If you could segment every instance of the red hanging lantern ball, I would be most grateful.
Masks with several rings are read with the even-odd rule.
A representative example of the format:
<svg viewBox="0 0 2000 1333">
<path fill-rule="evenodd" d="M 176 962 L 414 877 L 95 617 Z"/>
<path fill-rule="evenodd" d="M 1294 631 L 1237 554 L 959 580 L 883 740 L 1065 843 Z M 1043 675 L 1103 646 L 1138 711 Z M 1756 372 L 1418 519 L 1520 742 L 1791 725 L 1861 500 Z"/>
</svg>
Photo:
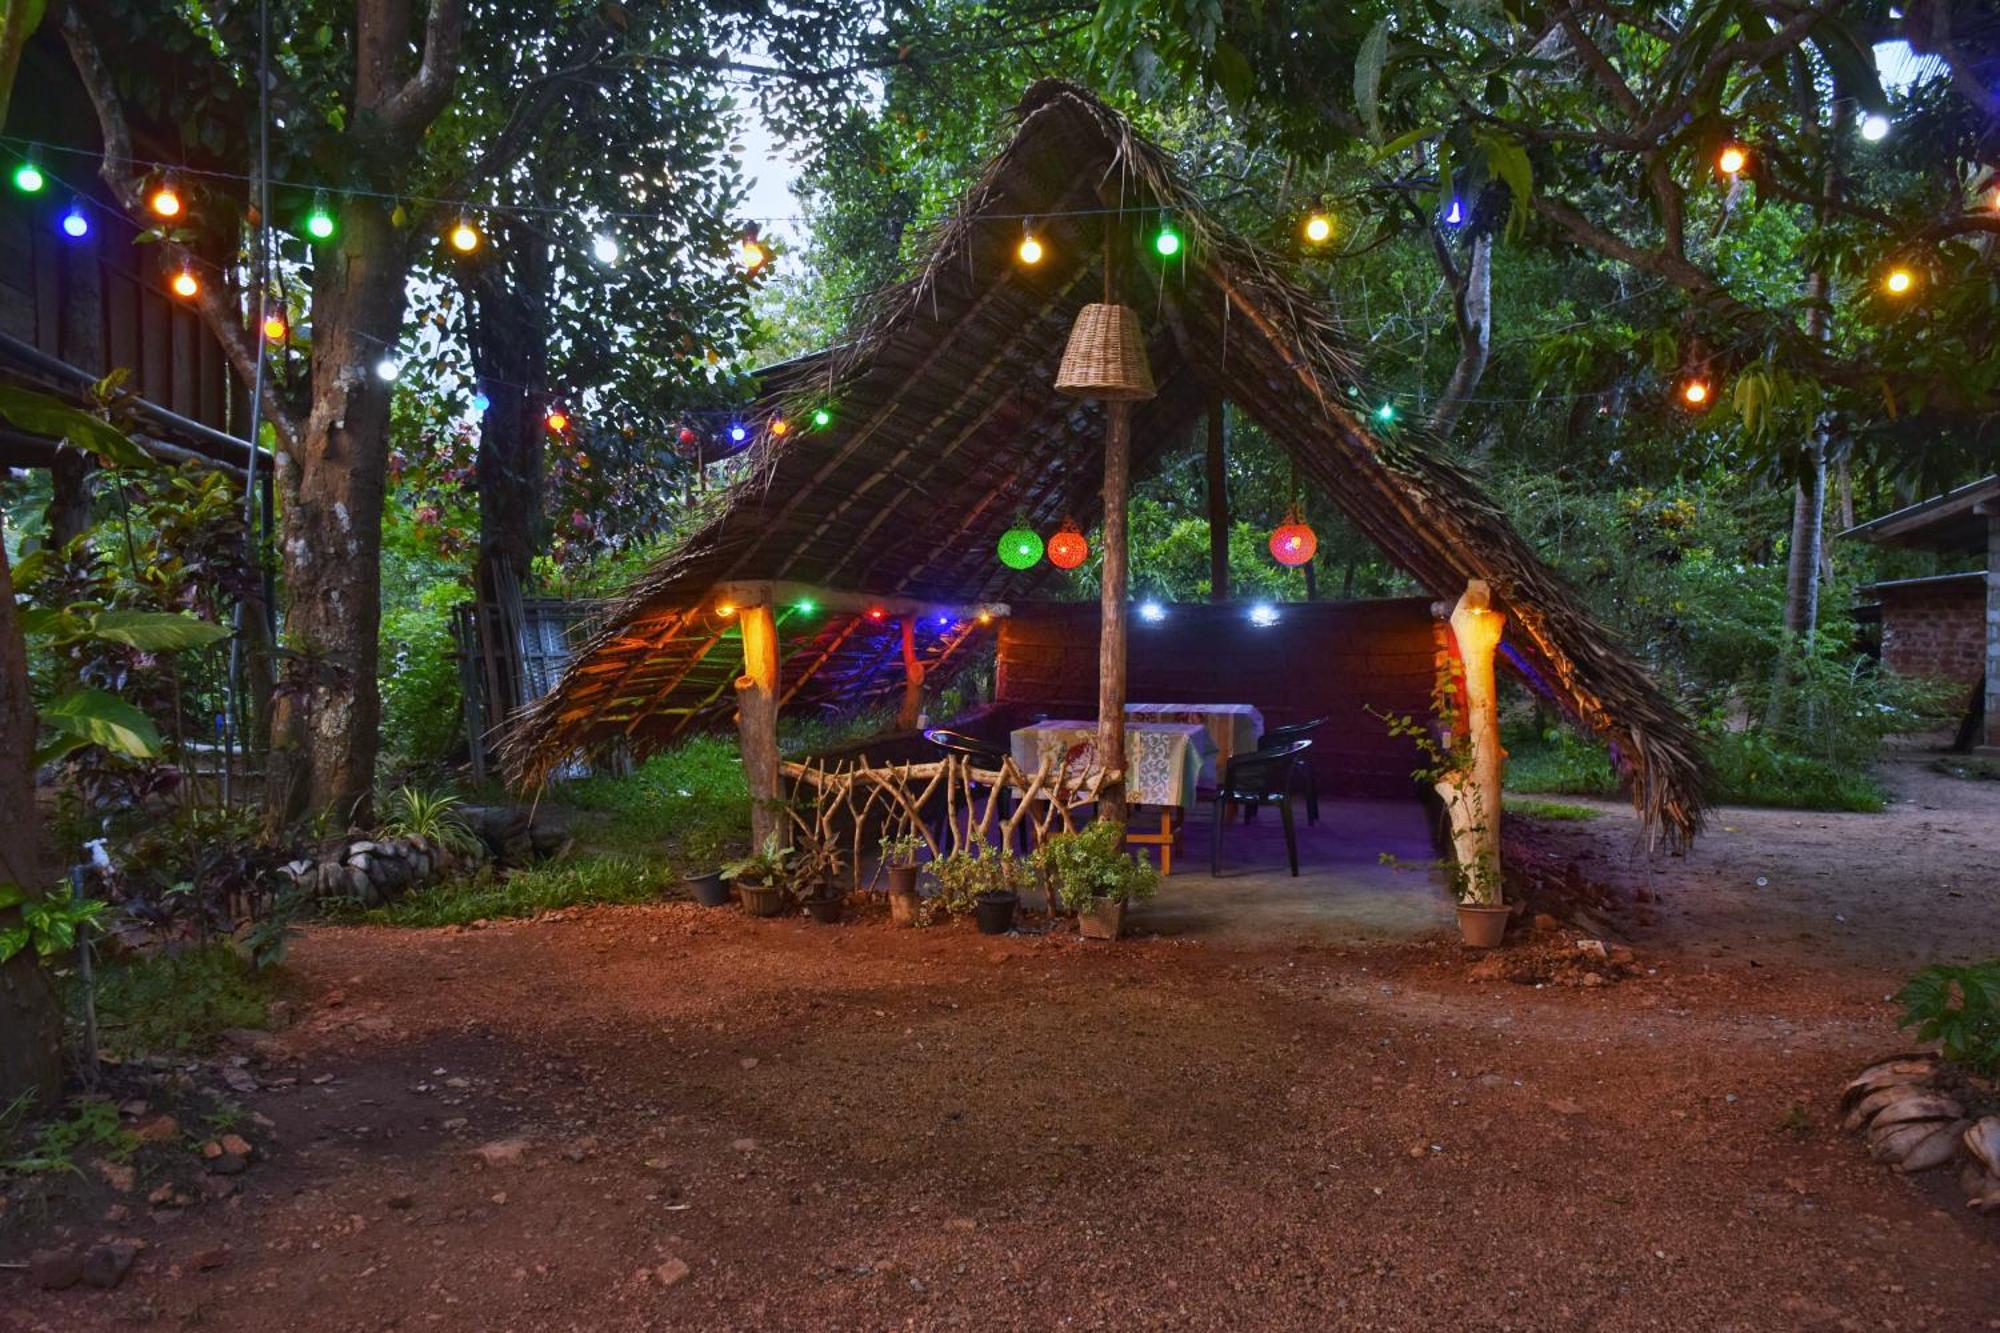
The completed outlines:
<svg viewBox="0 0 2000 1333">
<path fill-rule="evenodd" d="M 1273 556 L 1282 566 L 1293 567 L 1303 565 L 1312 559 L 1317 550 L 1317 536 L 1295 507 L 1287 516 L 1285 522 L 1275 529 L 1270 540 L 1270 549 Z"/>
<path fill-rule="evenodd" d="M 1074 523 L 1066 521 L 1047 543 L 1046 554 L 1053 565 L 1066 570 L 1078 568 L 1089 556 L 1089 543 Z"/>
</svg>

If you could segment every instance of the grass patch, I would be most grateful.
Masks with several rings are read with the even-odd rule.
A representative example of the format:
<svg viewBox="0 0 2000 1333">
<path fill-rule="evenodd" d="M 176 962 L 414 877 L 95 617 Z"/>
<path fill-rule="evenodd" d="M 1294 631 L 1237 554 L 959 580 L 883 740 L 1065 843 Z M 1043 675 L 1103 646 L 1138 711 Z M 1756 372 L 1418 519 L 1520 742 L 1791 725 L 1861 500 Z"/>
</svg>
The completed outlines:
<svg viewBox="0 0 2000 1333">
<path fill-rule="evenodd" d="M 254 969 L 250 961 L 228 944 L 218 943 L 185 953 L 136 959 L 101 968 L 97 975 L 96 1005 L 102 1044 L 110 1052 L 129 1056 L 164 1051 L 191 1052 L 209 1049 L 225 1029 L 262 1027 L 267 1023 L 273 978 Z"/>
<path fill-rule="evenodd" d="M 714 869 L 722 860 L 749 846 L 750 802 L 734 740 L 725 737 L 701 736 L 654 756 L 625 777 L 591 777 L 562 785 L 557 798 L 573 809 L 597 816 L 580 829 L 590 843 L 614 851 L 668 856 L 682 869 Z M 714 862 L 696 867 L 694 861 Z"/>
<path fill-rule="evenodd" d="M 69 1103 L 56 1115 L 42 1123 L 31 1137 L 27 1132 L 24 1113 L 26 1097 L 0 1117 L 0 1174 L 28 1174 L 76 1170 L 78 1156 L 96 1156 L 121 1161 L 131 1156 L 139 1146 L 138 1136 L 122 1126 L 116 1103 L 104 1097 L 81 1097 Z"/>
<path fill-rule="evenodd" d="M 1703 730 L 1702 740 L 1716 780 L 1710 794 L 1719 804 L 1872 813 L 1884 809 L 1886 795 L 1873 777 L 1861 766 L 1843 765 L 1776 746 L 1759 733 Z M 1613 797 L 1619 794 L 1618 781 L 1604 746 L 1559 729 L 1538 735 L 1532 733 L 1509 735 L 1506 786 L 1510 792 Z"/>
<path fill-rule="evenodd" d="M 1526 797 L 1509 796 L 1504 799 L 1503 808 L 1507 814 L 1548 821 L 1565 822 L 1585 822 L 1603 817 L 1604 812 L 1596 808 Z"/>
<path fill-rule="evenodd" d="M 586 904 L 655 902 L 673 873 L 656 863 L 629 856 L 587 856 L 502 872 L 484 867 L 478 874 L 411 893 L 388 905 L 364 913 L 358 918 L 369 923 L 406 927 L 433 927 L 465 924 L 479 920 L 530 917 L 549 910 Z"/>
<path fill-rule="evenodd" d="M 1931 770 L 1945 776 L 1963 780 L 1977 780 L 2000 781 L 2000 761 L 1965 755 L 1953 755 L 1932 760 L 1929 766 Z"/>
</svg>

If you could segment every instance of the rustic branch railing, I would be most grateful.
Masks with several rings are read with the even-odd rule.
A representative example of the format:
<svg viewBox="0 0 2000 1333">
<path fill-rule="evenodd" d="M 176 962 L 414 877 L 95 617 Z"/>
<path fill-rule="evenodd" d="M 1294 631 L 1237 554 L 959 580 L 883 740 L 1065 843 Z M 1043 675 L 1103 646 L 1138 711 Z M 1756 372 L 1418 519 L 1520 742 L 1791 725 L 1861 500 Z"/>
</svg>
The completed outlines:
<svg viewBox="0 0 2000 1333">
<path fill-rule="evenodd" d="M 786 808 L 794 834 L 808 845 L 831 852 L 845 842 L 852 848 L 847 860 L 852 888 L 861 888 L 862 844 L 873 818 L 879 818 L 879 836 L 918 835 L 934 860 L 969 849 L 976 844 L 1013 845 L 1024 827 L 1036 843 L 1056 831 L 1075 831 L 1075 810 L 1096 804 L 1099 790 L 1122 779 L 1122 772 L 1081 767 L 1050 754 L 1033 773 L 1025 773 L 1008 757 L 998 769 L 980 768 L 968 757 L 953 755 L 931 762 L 872 765 L 863 760 L 782 764 L 781 773 L 790 784 Z M 1013 810 L 1002 816 L 1000 797 L 1002 790 L 1015 794 Z M 940 818 L 936 803 L 941 795 L 943 806 Z"/>
</svg>

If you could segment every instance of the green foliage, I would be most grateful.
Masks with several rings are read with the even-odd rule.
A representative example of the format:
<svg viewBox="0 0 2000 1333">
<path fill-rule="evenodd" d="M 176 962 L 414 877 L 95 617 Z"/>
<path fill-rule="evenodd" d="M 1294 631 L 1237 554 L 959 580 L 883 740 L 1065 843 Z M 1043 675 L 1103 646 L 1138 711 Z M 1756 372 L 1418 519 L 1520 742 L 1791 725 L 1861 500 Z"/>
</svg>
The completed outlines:
<svg viewBox="0 0 2000 1333">
<path fill-rule="evenodd" d="M 880 844 L 881 858 L 884 864 L 893 867 L 910 867 L 916 864 L 918 855 L 924 844 L 924 840 L 912 832 L 883 838 Z"/>
<path fill-rule="evenodd" d="M 673 748 L 650 757 L 631 774 L 620 777 L 593 777 L 563 784 L 559 792 L 563 803 L 596 817 L 588 833 L 593 841 L 620 850 L 680 856 L 681 863 L 708 870 L 723 851 L 749 845 L 750 803 L 739 756 L 731 738 L 698 735 Z M 696 858 L 686 841 L 698 834 L 716 850 Z"/>
<path fill-rule="evenodd" d="M 1715 799 L 1726 804 L 1875 813 L 1884 807 L 1884 792 L 1865 769 L 1798 753 L 1757 732 L 1704 730 L 1705 751 L 1715 771 Z"/>
<path fill-rule="evenodd" d="M 1018 891 L 1027 881 L 1028 865 L 1013 855 L 1010 849 L 975 843 L 970 850 L 957 851 L 930 864 L 938 886 L 938 893 L 925 900 L 924 907 L 928 913 L 961 916 L 972 913 L 979 895 L 990 892 Z"/>
<path fill-rule="evenodd" d="M 1064 910 L 1077 913 L 1101 898 L 1122 902 L 1143 901 L 1157 893 L 1159 878 L 1158 868 L 1141 856 L 1123 852 L 1124 827 L 1111 821 L 1100 819 L 1080 831 L 1054 835 L 1035 850 L 1034 865 L 1043 874 L 1057 904 Z"/>
<path fill-rule="evenodd" d="M 471 853 L 480 850 L 481 841 L 458 811 L 462 803 L 456 795 L 445 793 L 428 793 L 405 785 L 394 792 L 387 803 L 384 831 L 390 836 L 417 839 L 453 852 Z"/>
<path fill-rule="evenodd" d="M 2000 957 L 1976 964 L 1959 966 L 1933 965 L 1918 972 L 1896 995 L 1904 1007 L 1899 1026 L 1915 1029 L 1919 1040 L 1940 1042 L 1943 1056 L 1989 1078 L 2000 1074 Z"/>
<path fill-rule="evenodd" d="M 1564 727 L 1552 727 L 1542 732 L 1510 736 L 1504 740 L 1507 750 L 1506 785 L 1509 790 L 1542 793 L 1612 796 L 1619 792 L 1619 782 L 1603 744 L 1578 735 Z"/>
<path fill-rule="evenodd" d="M 65 1106 L 63 1113 L 43 1123 L 31 1146 L 19 1155 L 0 1159 L 0 1172 L 21 1175 L 78 1170 L 78 1157 L 100 1157 L 119 1161 L 130 1157 L 140 1145 L 136 1134 L 122 1126 L 116 1101 L 101 1097 L 78 1097 Z M 0 1151 L 11 1152 L 18 1129 L 6 1123 L 11 1117 L 0 1116 L 0 1137 Z"/>
<path fill-rule="evenodd" d="M 18 924 L 0 927 L 0 964 L 31 947 L 38 959 L 49 960 L 68 954 L 76 945 L 79 935 L 89 930 L 109 908 L 103 900 L 73 897 L 66 889 L 32 896 L 15 884 L 0 882 L 0 915 L 17 908 Z"/>
<path fill-rule="evenodd" d="M 229 942 L 219 941 L 191 951 L 130 959 L 100 968 L 96 978 L 96 1004 L 101 1040 L 107 1050 L 130 1056 L 161 1052 L 199 1052 L 209 1049 L 224 1030 L 266 1026 L 273 974 L 259 970 L 249 956 Z"/>
<path fill-rule="evenodd" d="M 588 856 L 505 871 L 484 867 L 472 876 L 412 892 L 388 905 L 364 913 L 361 918 L 368 923 L 404 927 L 434 927 L 466 924 L 481 920 L 528 917 L 560 908 L 596 904 L 627 904 L 657 901 L 668 873 L 656 863 L 625 856 Z"/>
<path fill-rule="evenodd" d="M 395 537 L 398 529 L 414 521 L 393 504 L 385 531 L 380 687 L 383 707 L 382 736 L 384 751 L 391 761 L 408 766 L 434 766 L 452 755 L 465 740 L 460 678 L 451 628 L 452 607 L 470 597 L 460 565 Z"/>
<path fill-rule="evenodd" d="M 763 844 L 742 857 L 727 863 L 720 870 L 721 877 L 725 880 L 772 887 L 787 887 L 793 876 L 797 863 L 798 851 L 785 842 L 781 834 L 775 831 L 767 835 Z"/>
</svg>

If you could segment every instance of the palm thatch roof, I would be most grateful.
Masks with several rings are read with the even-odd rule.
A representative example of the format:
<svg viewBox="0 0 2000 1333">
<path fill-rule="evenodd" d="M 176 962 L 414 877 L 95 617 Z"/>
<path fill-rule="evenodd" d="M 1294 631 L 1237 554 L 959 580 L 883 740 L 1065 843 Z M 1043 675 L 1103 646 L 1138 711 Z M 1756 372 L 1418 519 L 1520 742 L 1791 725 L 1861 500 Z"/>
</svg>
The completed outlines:
<svg viewBox="0 0 2000 1333">
<path fill-rule="evenodd" d="M 1701 825 L 1705 768 L 1694 731 L 1643 670 L 1527 545 L 1472 478 L 1415 425 L 1371 429 L 1356 363 L 1335 314 L 1306 291 L 1284 263 L 1221 226 L 1180 178 L 1170 158 L 1088 91 L 1047 80 L 1026 92 L 1014 136 L 932 240 L 928 259 L 910 279 L 878 293 L 852 339 L 829 353 L 787 364 L 767 379 L 753 469 L 716 516 L 612 605 L 557 689 L 515 719 L 502 750 L 515 779 L 534 785 L 575 753 L 614 742 L 643 750 L 728 711 L 741 656 L 705 594 L 723 581 L 784 580 L 956 607 L 1028 596 L 1051 575 L 1048 565 L 1015 572 L 994 558 L 997 537 L 1020 517 L 1044 533 L 1068 515 L 1090 525 L 1100 512 L 1102 409 L 1055 392 L 1054 375 L 1078 308 L 1111 292 L 1140 312 L 1160 393 L 1133 411 L 1133 471 L 1139 476 L 1190 432 L 1213 392 L 1223 393 L 1289 451 L 1300 470 L 1396 563 L 1438 596 L 1453 597 L 1481 577 L 1510 616 L 1509 642 L 1537 684 L 1610 745 L 1650 832 L 1679 843 Z M 780 626 L 786 699 L 854 703 L 898 689 L 902 666 L 895 628 L 859 616 L 787 613 Z M 925 619 L 919 655 L 944 664 L 980 627 L 947 611 Z M 1176 260 L 1107 260 L 1166 216 L 1186 240 Z M 1026 217 L 1048 254 L 1033 268 L 1014 261 Z M 816 430 L 810 413 L 823 405 L 832 422 Z"/>
</svg>

